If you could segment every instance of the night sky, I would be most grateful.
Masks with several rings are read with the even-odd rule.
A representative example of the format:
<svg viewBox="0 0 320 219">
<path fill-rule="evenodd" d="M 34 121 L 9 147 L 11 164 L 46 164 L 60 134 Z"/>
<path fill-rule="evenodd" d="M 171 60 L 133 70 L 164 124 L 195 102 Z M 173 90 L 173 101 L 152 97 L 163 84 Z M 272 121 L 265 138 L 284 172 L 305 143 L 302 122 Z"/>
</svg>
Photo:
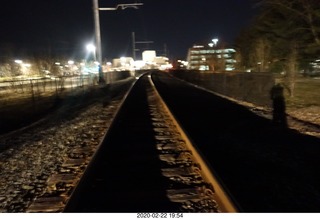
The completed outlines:
<svg viewBox="0 0 320 219">
<path fill-rule="evenodd" d="M 135 32 L 136 41 L 154 41 L 149 44 L 137 44 L 136 47 L 142 51 L 146 49 L 156 50 L 158 55 L 164 55 L 165 51 L 170 58 L 186 58 L 188 48 L 197 43 L 207 42 L 213 38 L 218 38 L 222 41 L 232 44 L 235 38 L 243 28 L 249 25 L 254 13 L 252 0 L 143 0 L 139 1 L 131 0 L 99 0 L 100 7 L 114 7 L 118 4 L 140 2 L 145 4 L 139 10 L 131 9 L 112 11 L 100 11 L 103 57 L 109 59 L 124 56 L 132 56 L 132 32 Z M 94 39 L 94 23 L 92 5 L 92 0 L 1 0 L 0 13 L 0 56 L 10 51 L 13 55 L 32 54 L 45 54 L 58 55 L 62 54 L 79 58 L 85 55 L 85 45 Z M 137 52 L 138 57 L 141 52 Z"/>
</svg>

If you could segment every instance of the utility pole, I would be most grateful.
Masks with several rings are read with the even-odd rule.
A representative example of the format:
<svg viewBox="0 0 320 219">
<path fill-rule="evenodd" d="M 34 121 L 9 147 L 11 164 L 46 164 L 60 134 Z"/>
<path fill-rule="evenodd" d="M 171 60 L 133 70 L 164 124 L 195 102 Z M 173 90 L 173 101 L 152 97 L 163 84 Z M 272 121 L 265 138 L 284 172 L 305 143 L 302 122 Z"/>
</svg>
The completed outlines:
<svg viewBox="0 0 320 219">
<path fill-rule="evenodd" d="M 164 56 L 167 57 L 168 57 L 168 55 L 167 44 L 165 42 L 164 47 Z"/>
<path fill-rule="evenodd" d="M 133 60 L 136 61 L 136 54 L 135 39 L 135 32 L 132 32 L 132 51 L 133 55 L 132 53 L 133 56 Z"/>
<path fill-rule="evenodd" d="M 103 78 L 102 63 L 102 58 L 101 39 L 100 24 L 99 11 L 99 7 L 98 0 L 93 0 L 94 19 L 95 23 L 95 34 L 96 50 L 96 54 L 97 60 L 95 60 L 99 63 L 98 68 L 99 79 L 99 83 L 105 83 L 104 76 Z M 107 78 L 107 83 L 109 83 L 109 81 Z"/>
<path fill-rule="evenodd" d="M 138 9 L 140 5 L 141 6 L 144 4 L 142 3 L 123 4 L 119 4 L 115 7 L 107 8 L 99 8 L 99 5 L 98 0 L 93 0 L 94 21 L 95 31 L 96 51 L 97 60 L 99 63 L 99 83 L 103 84 L 105 81 L 103 76 L 102 65 L 102 56 L 101 41 L 100 22 L 99 14 L 99 10 L 105 10 L 112 11 L 120 9 L 123 10 L 130 8 Z M 107 83 L 110 83 L 110 77 L 108 73 L 107 78 Z"/>
<path fill-rule="evenodd" d="M 155 43 L 152 41 L 136 41 L 135 38 L 135 32 L 132 32 L 132 49 L 133 59 L 136 60 L 136 51 L 138 51 L 138 49 L 136 49 L 136 44 L 146 44 Z"/>
</svg>

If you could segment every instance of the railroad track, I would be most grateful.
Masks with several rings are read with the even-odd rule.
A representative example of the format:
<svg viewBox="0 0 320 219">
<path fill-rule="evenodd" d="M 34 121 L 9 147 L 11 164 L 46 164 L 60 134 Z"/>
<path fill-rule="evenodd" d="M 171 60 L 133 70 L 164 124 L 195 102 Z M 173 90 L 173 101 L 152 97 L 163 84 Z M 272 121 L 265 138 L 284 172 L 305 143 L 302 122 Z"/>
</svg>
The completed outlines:
<svg viewBox="0 0 320 219">
<path fill-rule="evenodd" d="M 98 149 L 90 159 L 78 169 L 86 169 L 82 178 L 83 171 L 73 179 L 68 178 L 69 174 L 50 177 L 48 182 L 55 186 L 54 193 L 58 190 L 59 196 L 49 194 L 36 200 L 26 212 L 318 212 L 320 192 L 318 175 L 320 163 L 318 158 L 320 142 L 318 138 L 302 134 L 294 130 L 274 127 L 270 119 L 259 116 L 247 108 L 222 97 L 192 86 L 163 73 L 152 73 L 153 84 L 147 75 L 138 80 L 122 103 L 103 141 L 99 144 Z M 67 169 L 72 169 L 78 166 L 77 160 L 71 160 L 62 165 Z M 214 168 L 214 177 L 210 169 L 209 165 Z M 192 143 L 186 136 L 192 136 Z M 76 155 L 83 152 L 75 151 Z M 223 182 L 223 187 L 217 182 Z M 158 89 L 154 89 L 153 82 Z M 183 125 L 182 129 L 177 121 Z M 193 145 L 197 145 L 198 150 Z"/>
<path fill-rule="evenodd" d="M 104 140 L 97 151 L 76 188 L 67 202 L 64 212 L 236 212 L 237 210 L 193 145 L 175 119 L 154 87 L 150 76 L 144 75 L 136 83 L 127 97 L 114 120 Z"/>
</svg>

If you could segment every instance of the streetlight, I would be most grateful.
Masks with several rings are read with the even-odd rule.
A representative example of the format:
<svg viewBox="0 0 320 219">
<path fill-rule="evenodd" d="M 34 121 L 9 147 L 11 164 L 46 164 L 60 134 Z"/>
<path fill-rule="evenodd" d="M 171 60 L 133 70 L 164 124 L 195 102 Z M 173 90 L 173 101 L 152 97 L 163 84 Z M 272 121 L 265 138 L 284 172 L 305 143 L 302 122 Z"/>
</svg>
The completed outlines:
<svg viewBox="0 0 320 219">
<path fill-rule="evenodd" d="M 214 38 L 216 39 L 212 39 L 212 41 L 215 47 L 216 45 L 217 47 L 217 44 L 219 40 L 220 39 Z"/>
<path fill-rule="evenodd" d="M 92 44 L 88 44 L 86 47 L 86 48 L 88 52 L 92 52 L 94 55 L 94 61 L 97 61 L 96 52 L 96 47 Z"/>
<path fill-rule="evenodd" d="M 217 46 L 217 44 L 219 40 L 216 38 L 211 40 L 213 41 L 207 45 L 211 46 L 209 47 Z"/>
<path fill-rule="evenodd" d="M 21 60 L 15 60 L 14 62 L 18 64 L 22 64 L 24 62 Z"/>
<path fill-rule="evenodd" d="M 103 76 L 101 62 L 102 64 L 102 59 L 101 40 L 100 23 L 99 14 L 99 10 L 117 10 L 119 9 L 124 10 L 128 8 L 131 8 L 138 9 L 138 7 L 143 5 L 143 3 L 122 4 L 118 4 L 116 7 L 110 8 L 99 8 L 98 0 L 93 0 L 94 19 L 95 23 L 95 31 L 96 47 L 97 45 L 96 52 L 97 60 L 99 63 L 99 83 L 103 83 L 105 82 Z M 111 82 L 110 81 L 108 76 L 107 79 L 107 83 Z"/>
</svg>

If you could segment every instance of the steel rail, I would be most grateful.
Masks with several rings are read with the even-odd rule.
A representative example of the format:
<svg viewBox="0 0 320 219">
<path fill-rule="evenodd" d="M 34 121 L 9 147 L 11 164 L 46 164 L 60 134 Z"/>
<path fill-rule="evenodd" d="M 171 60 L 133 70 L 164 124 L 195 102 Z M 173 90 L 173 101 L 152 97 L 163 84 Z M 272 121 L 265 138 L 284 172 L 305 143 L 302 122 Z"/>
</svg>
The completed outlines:
<svg viewBox="0 0 320 219">
<path fill-rule="evenodd" d="M 223 188 L 217 179 L 212 173 L 212 172 L 196 148 L 197 147 L 192 144 L 192 142 L 189 138 L 180 124 L 171 112 L 167 105 L 156 88 L 156 87 L 150 76 L 149 80 L 153 88 L 161 102 L 161 103 L 172 120 L 176 126 L 186 144 L 187 148 L 191 151 L 197 163 L 199 163 L 201 167 L 201 172 L 204 179 L 208 182 L 212 184 L 216 195 L 214 195 L 216 200 L 218 203 L 222 212 L 233 212 L 231 213 L 238 212 L 238 211 L 231 199 L 224 190 Z"/>
</svg>

